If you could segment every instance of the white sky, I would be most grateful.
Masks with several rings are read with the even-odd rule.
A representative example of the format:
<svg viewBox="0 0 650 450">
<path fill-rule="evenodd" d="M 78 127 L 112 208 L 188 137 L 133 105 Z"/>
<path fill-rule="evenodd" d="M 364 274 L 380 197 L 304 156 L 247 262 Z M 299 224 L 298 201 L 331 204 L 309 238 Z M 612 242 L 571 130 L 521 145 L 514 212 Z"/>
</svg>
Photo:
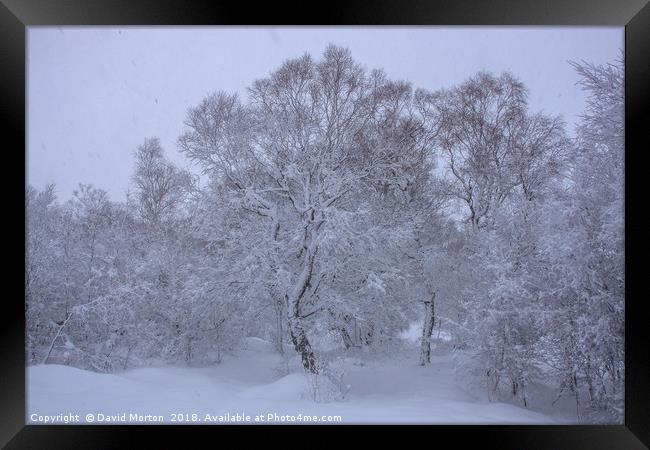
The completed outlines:
<svg viewBox="0 0 650 450">
<path fill-rule="evenodd" d="M 571 132 L 585 104 L 585 95 L 575 83 L 579 80 L 567 60 L 584 60 L 595 63 L 613 62 L 624 47 L 623 27 L 124 27 L 29 27 L 27 35 L 27 182 L 39 189 L 54 181 L 61 200 L 67 199 L 80 181 L 108 190 L 113 200 L 124 200 L 132 170 L 134 149 L 147 137 L 158 136 L 169 158 L 184 166 L 188 165 L 176 146 L 188 108 L 197 104 L 210 92 L 221 90 L 245 94 L 245 88 L 254 80 L 265 76 L 285 60 L 308 52 L 317 60 L 328 43 L 349 47 L 354 59 L 370 69 L 383 68 L 390 78 L 410 81 L 415 86 L 432 90 L 457 84 L 481 70 L 510 71 L 529 88 L 529 103 L 532 110 L 563 116 Z"/>
</svg>

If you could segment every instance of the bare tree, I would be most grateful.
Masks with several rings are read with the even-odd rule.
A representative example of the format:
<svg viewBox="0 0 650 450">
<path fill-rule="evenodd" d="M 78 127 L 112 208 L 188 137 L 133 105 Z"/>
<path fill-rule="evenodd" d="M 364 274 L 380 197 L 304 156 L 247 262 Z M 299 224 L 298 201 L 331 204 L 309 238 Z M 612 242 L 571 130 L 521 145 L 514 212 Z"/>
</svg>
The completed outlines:
<svg viewBox="0 0 650 450">
<path fill-rule="evenodd" d="M 531 199 L 551 178 L 559 173 L 558 167 L 564 159 L 568 148 L 568 141 L 564 134 L 563 124 L 559 118 L 551 118 L 541 114 L 529 115 L 527 109 L 527 91 L 521 82 L 508 73 L 497 76 L 482 72 L 457 87 L 442 93 L 439 98 L 438 109 L 443 124 L 439 143 L 445 154 L 451 182 L 450 193 L 465 204 L 469 212 L 467 220 L 475 231 L 488 225 L 490 214 L 494 212 L 519 185 L 527 198 Z"/>
<path fill-rule="evenodd" d="M 136 164 L 134 173 L 132 177 L 135 187 L 135 191 L 138 203 L 139 215 L 151 224 L 157 224 L 171 214 L 176 206 L 182 202 L 191 182 L 191 176 L 186 172 L 179 169 L 164 158 L 163 151 L 158 138 L 149 138 L 135 151 Z"/>
</svg>

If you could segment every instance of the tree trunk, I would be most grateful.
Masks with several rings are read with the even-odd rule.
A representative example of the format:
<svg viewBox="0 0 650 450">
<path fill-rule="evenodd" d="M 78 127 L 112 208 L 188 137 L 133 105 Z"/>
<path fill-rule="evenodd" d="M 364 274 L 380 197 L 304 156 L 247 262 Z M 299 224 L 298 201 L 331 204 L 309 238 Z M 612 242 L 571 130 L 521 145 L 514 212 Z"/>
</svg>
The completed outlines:
<svg viewBox="0 0 650 450">
<path fill-rule="evenodd" d="M 435 316 L 434 315 L 434 308 L 435 292 L 432 296 L 431 300 L 426 300 L 423 302 L 425 307 L 425 315 L 423 327 L 423 332 L 421 340 L 421 344 L 420 365 L 424 366 L 430 362 L 430 355 L 431 351 L 430 346 L 431 338 L 434 325 Z"/>
<path fill-rule="evenodd" d="M 355 345 L 351 337 L 345 327 L 340 327 L 339 329 L 346 349 L 348 349 L 355 346 Z"/>
<path fill-rule="evenodd" d="M 274 301 L 276 323 L 275 338 L 275 346 L 278 352 L 282 355 L 284 355 L 284 328 L 283 323 L 285 315 L 283 314 L 285 313 L 283 304 L 282 300 L 278 298 L 278 299 Z"/>
<path fill-rule="evenodd" d="M 371 322 L 368 327 L 368 331 L 362 334 L 361 339 L 362 344 L 369 346 L 373 343 L 374 332 L 375 330 L 374 325 L 375 324 Z"/>
<path fill-rule="evenodd" d="M 193 339 L 190 335 L 186 340 L 186 360 L 188 364 L 192 364 L 191 363 L 193 359 L 193 346 L 192 348 Z"/>
<path fill-rule="evenodd" d="M 285 298 L 289 312 L 288 323 L 288 328 L 295 350 L 300 354 L 304 368 L 310 373 L 317 374 L 318 370 L 314 353 L 308 339 L 302 322 L 300 306 L 302 298 L 306 293 L 311 281 L 316 255 L 318 251 L 318 245 L 313 243 L 308 247 L 303 268 L 293 287 Z"/>
<path fill-rule="evenodd" d="M 303 367 L 309 372 L 313 374 L 317 374 L 318 370 L 314 353 L 304 330 L 303 326 L 299 317 L 291 317 L 288 322 L 289 331 L 295 349 L 301 356 Z"/>
<path fill-rule="evenodd" d="M 44 359 L 43 360 L 42 364 L 47 364 L 47 362 L 53 350 L 54 345 L 56 341 L 60 335 L 63 329 L 72 315 L 72 313 L 67 313 L 65 319 L 60 326 L 55 336 L 51 342 L 46 355 Z"/>
</svg>

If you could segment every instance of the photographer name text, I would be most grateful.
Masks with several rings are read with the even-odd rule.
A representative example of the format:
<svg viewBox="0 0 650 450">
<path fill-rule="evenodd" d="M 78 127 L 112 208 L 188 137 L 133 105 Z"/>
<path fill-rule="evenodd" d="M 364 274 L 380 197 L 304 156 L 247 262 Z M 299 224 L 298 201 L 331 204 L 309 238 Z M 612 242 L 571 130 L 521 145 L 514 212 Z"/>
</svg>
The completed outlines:
<svg viewBox="0 0 650 450">
<path fill-rule="evenodd" d="M 342 422 L 342 417 L 337 415 L 280 414 L 274 413 L 257 414 L 253 415 L 244 413 L 201 414 L 195 413 L 174 413 L 167 415 L 132 413 L 95 413 L 81 414 L 71 413 L 51 415 L 45 415 L 34 413 L 29 416 L 30 424 L 72 424 L 77 423 L 100 424 L 135 423 L 182 423 L 186 424 L 199 423 L 211 424 L 226 423 L 313 423 Z"/>
</svg>

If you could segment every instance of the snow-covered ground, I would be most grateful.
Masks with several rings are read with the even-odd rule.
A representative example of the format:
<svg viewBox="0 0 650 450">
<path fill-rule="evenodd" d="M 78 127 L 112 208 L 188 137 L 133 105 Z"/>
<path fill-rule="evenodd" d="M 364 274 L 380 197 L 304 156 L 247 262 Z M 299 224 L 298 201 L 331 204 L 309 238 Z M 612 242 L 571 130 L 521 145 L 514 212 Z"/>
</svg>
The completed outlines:
<svg viewBox="0 0 650 450">
<path fill-rule="evenodd" d="M 61 422 L 88 423 L 92 419 L 93 423 L 110 423 L 110 419 L 124 423 L 191 423 L 203 424 L 244 423 L 247 415 L 250 423 L 413 423 L 481 423 L 486 424 L 509 423 L 543 424 L 567 422 L 556 415 L 550 416 L 505 403 L 491 403 L 478 395 L 463 390 L 453 378 L 450 357 L 434 356 L 430 366 L 418 367 L 416 353 L 405 355 L 393 362 L 373 362 L 351 357 L 343 362 L 346 372 L 344 379 L 350 390 L 345 400 L 317 404 L 310 396 L 306 377 L 300 371 L 284 375 L 281 370 L 282 358 L 270 350 L 268 343 L 252 337 L 248 341 L 248 349 L 225 359 L 222 364 L 209 368 L 158 367 L 137 369 L 115 374 L 100 374 L 60 365 L 42 365 L 29 367 L 27 371 L 27 423 Z M 340 416 L 341 420 L 330 419 L 326 416 Z M 311 416 L 312 421 L 305 421 L 305 416 Z"/>
</svg>

